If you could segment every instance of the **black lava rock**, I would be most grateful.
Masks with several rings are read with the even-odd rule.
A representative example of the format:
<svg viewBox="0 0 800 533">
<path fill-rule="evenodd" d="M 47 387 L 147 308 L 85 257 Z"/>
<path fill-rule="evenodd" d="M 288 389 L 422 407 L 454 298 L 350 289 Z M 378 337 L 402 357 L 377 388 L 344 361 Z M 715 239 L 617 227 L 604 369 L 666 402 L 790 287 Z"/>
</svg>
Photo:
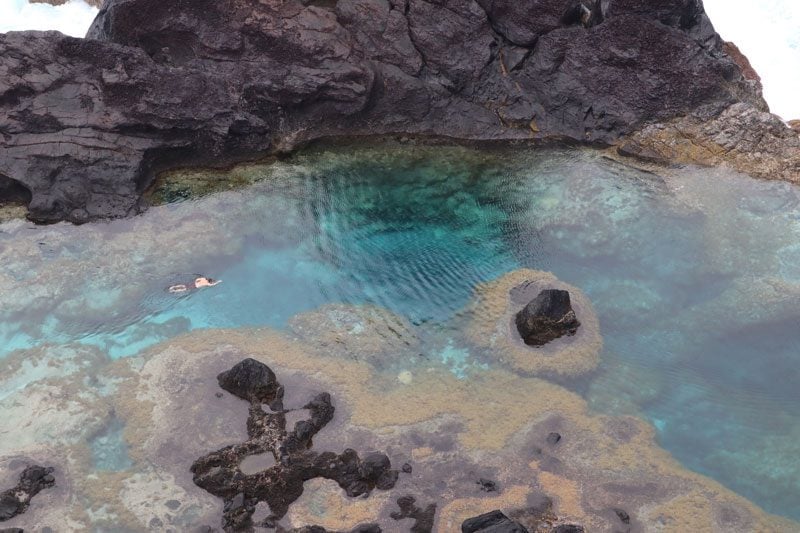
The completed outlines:
<svg viewBox="0 0 800 533">
<path fill-rule="evenodd" d="M 441 135 L 463 139 L 565 138 L 588 143 L 612 143 L 646 125 L 692 114 L 705 121 L 740 101 L 766 111 L 761 93 L 724 49 L 699 0 L 653 2 L 642 0 L 502 0 L 448 1 L 408 0 L 401 3 L 371 0 L 312 2 L 301 0 L 106 0 L 84 40 L 52 32 L 11 32 L 0 35 L 0 167 L 0 203 L 6 195 L 29 203 L 29 217 L 37 222 L 83 221 L 134 215 L 147 207 L 141 197 L 161 171 L 188 166 L 224 166 L 270 153 L 284 153 L 312 140 L 355 135 Z"/>
<path fill-rule="evenodd" d="M 402 472 L 407 474 L 411 474 L 413 470 L 413 469 L 412 465 L 408 463 L 404 463 L 402 466 Z"/>
<path fill-rule="evenodd" d="M 555 289 L 545 289 L 516 315 L 515 322 L 519 333 L 526 344 L 534 346 L 541 346 L 565 335 L 574 335 L 580 325 L 572 308 L 568 291 Z"/>
<path fill-rule="evenodd" d="M 461 529 L 462 533 L 528 533 L 527 529 L 516 521 L 512 520 L 499 510 L 496 510 L 467 520 L 462 523 Z"/>
<path fill-rule="evenodd" d="M 222 525 L 225 531 L 249 530 L 253 528 L 252 516 L 259 502 L 266 502 L 272 514 L 261 524 L 269 528 L 286 514 L 291 504 L 302 495 L 304 481 L 320 477 L 333 480 L 351 497 L 367 495 L 374 489 L 387 490 L 395 486 L 399 472 L 391 468 L 390 460 L 384 453 L 372 452 L 361 459 L 355 450 L 347 449 L 340 454 L 329 452 L 318 453 L 312 450 L 312 438 L 333 419 L 335 411 L 328 393 L 320 393 L 303 407 L 310 412 L 310 418 L 296 423 L 292 431 L 286 430 L 286 413 L 279 405 L 283 396 L 283 389 L 272 370 L 265 365 L 251 359 L 246 359 L 218 376 L 220 386 L 237 396 L 250 402 L 249 415 L 247 423 L 248 440 L 243 443 L 226 447 L 197 459 L 191 467 L 195 484 L 224 500 Z M 238 467 L 244 457 L 271 452 L 278 462 L 275 466 L 251 475 L 245 475 Z M 270 403 L 276 412 L 266 413 L 261 403 Z M 311 526 L 303 531 L 320 531 Z"/>
<path fill-rule="evenodd" d="M 390 460 L 385 454 L 377 452 L 373 452 L 368 454 L 363 458 L 359 467 L 359 473 L 362 478 L 370 480 L 377 481 L 386 471 L 390 470 Z"/>
<path fill-rule="evenodd" d="M 12 488 L 0 493 L 0 521 L 6 521 L 16 516 L 25 512 L 28 508 L 33 497 L 37 495 L 41 490 L 52 487 L 55 483 L 55 478 L 52 473 L 55 470 L 51 467 L 44 467 L 34 465 L 26 468 L 20 476 L 20 480 L 16 487 Z"/>
<path fill-rule="evenodd" d="M 219 374 L 217 378 L 220 387 L 234 395 L 246 401 L 270 405 L 281 400 L 283 395 L 283 391 L 273 371 L 264 364 L 248 357 L 230 369 Z"/>
</svg>

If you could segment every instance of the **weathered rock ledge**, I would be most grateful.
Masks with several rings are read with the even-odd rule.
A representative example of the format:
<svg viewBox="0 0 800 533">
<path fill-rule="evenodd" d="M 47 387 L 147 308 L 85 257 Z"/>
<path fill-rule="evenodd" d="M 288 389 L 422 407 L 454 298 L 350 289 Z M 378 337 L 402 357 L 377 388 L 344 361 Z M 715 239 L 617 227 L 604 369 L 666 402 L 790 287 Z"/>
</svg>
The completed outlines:
<svg viewBox="0 0 800 533">
<path fill-rule="evenodd" d="M 76 222 L 135 214 L 145 207 L 140 197 L 160 171 L 179 166 L 223 166 L 269 153 L 291 151 L 306 142 L 329 137 L 387 134 L 442 136 L 464 140 L 565 138 L 584 143 L 619 145 L 634 134 L 639 150 L 628 148 L 625 153 L 647 156 L 652 125 L 687 120 L 700 125 L 721 120 L 744 105 L 755 114 L 768 111 L 757 81 L 727 53 L 698 0 L 667 0 L 655 7 L 644 0 L 336 0 L 195 0 L 107 0 L 85 39 L 69 38 L 51 31 L 0 34 L 0 182 L 17 184 L 29 193 L 29 217 L 42 223 L 65 219 Z M 784 133 L 734 132 L 733 145 L 758 152 L 773 162 L 762 175 L 800 181 L 792 156 L 800 141 L 787 126 Z M 671 161 L 685 159 L 662 151 Z M 741 163 L 722 154 L 718 159 Z"/>
</svg>

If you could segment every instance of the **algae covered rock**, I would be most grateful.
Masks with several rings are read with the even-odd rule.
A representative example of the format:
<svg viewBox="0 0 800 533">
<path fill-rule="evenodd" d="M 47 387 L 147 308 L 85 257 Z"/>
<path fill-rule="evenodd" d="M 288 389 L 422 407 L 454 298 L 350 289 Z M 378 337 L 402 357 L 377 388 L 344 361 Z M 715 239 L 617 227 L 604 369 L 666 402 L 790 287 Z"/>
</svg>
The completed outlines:
<svg viewBox="0 0 800 533">
<path fill-rule="evenodd" d="M 527 345 L 540 346 L 565 335 L 574 335 L 580 324 L 571 305 L 569 291 L 557 289 L 545 289 L 516 315 L 515 323 L 518 331 Z"/>
</svg>

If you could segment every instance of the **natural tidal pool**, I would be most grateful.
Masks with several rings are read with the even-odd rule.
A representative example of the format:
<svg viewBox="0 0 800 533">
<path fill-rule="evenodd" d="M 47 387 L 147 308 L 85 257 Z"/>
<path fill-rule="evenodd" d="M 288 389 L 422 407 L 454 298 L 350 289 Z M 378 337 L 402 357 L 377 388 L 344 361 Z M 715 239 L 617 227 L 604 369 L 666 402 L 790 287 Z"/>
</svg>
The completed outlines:
<svg viewBox="0 0 800 533">
<path fill-rule="evenodd" d="M 22 361 L 10 370 L 0 370 L 0 401 L 55 377 L 52 365 L 33 365 L 24 372 L 26 358 L 68 358 L 85 376 L 72 385 L 77 394 L 110 386 L 91 371 L 113 359 L 130 358 L 151 347 L 191 331 L 213 328 L 271 327 L 299 337 L 337 329 L 321 346 L 345 360 L 368 361 L 382 371 L 400 376 L 432 361 L 446 366 L 460 380 L 471 381 L 504 364 L 465 331 L 481 309 L 471 304 L 476 287 L 522 268 L 546 271 L 584 292 L 597 312 L 603 345 L 597 369 L 575 376 L 543 375 L 583 396 L 596 413 L 641 416 L 655 427 L 658 442 L 686 467 L 714 479 L 773 513 L 800 520 L 800 255 L 800 188 L 784 183 L 758 181 L 718 169 L 673 168 L 653 175 L 607 159 L 600 152 L 572 149 L 488 149 L 399 145 L 368 148 L 318 148 L 280 162 L 239 167 L 223 178 L 240 185 L 195 198 L 181 183 L 162 184 L 161 197 L 182 200 L 158 206 L 135 218 L 76 227 L 64 224 L 40 227 L 18 220 L 0 224 L 0 357 Z M 86 437 L 85 446 L 98 472 L 131 469 L 120 419 L 111 415 L 109 424 Z M 223 281 L 216 287 L 175 295 L 165 289 L 203 274 Z M 381 323 L 389 333 L 377 347 L 351 342 L 368 323 Z M 17 442 L 46 445 L 47 435 L 25 436 L 25 425 L 13 429 Z M 202 179 L 214 181 L 215 173 L 202 173 Z"/>
</svg>

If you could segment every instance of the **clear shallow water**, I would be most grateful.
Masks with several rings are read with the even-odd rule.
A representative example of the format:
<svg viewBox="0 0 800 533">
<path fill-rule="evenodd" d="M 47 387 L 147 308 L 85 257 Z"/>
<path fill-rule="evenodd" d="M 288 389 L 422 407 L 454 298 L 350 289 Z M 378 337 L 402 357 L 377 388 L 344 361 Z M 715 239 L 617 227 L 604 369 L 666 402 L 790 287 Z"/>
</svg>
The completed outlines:
<svg viewBox="0 0 800 533">
<path fill-rule="evenodd" d="M 475 285 L 522 267 L 547 270 L 590 295 L 600 318 L 605 345 L 599 372 L 567 384 L 585 395 L 599 412 L 640 414 L 655 424 L 660 443 L 690 468 L 713 477 L 773 512 L 800 519 L 800 389 L 800 190 L 787 184 L 760 182 L 715 171 L 687 169 L 662 177 L 636 171 L 583 151 L 483 151 L 441 147 L 422 150 L 405 148 L 315 153 L 255 170 L 266 178 L 249 188 L 156 208 L 136 219 L 79 227 L 60 225 L 43 228 L 17 222 L 0 225 L 0 354 L 49 342 L 82 342 L 121 358 L 190 329 L 263 325 L 285 328 L 292 317 L 326 303 L 375 304 L 407 318 L 418 329 L 422 356 L 443 359 L 459 374 L 493 364 L 462 338 L 463 312 Z M 127 457 L 116 426 L 89 442 L 98 469 L 125 468 Z M 164 288 L 200 273 L 224 280 L 218 287 L 180 296 L 169 295 Z"/>
</svg>

